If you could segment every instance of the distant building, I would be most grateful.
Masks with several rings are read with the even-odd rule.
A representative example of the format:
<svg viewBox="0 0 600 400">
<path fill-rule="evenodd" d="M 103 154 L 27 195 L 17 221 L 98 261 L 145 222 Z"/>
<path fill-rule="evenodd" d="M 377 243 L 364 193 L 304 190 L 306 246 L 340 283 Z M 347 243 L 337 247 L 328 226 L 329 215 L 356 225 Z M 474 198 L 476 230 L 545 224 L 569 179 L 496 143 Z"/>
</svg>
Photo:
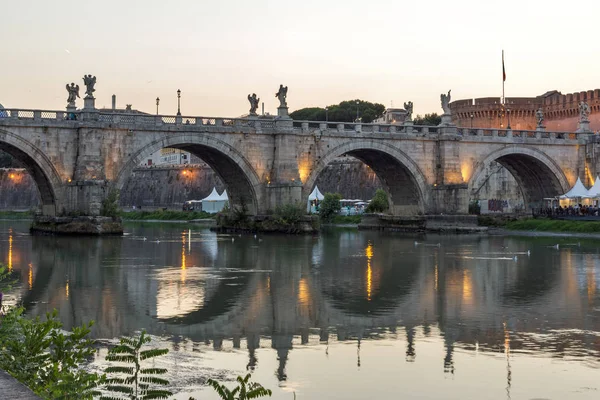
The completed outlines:
<svg viewBox="0 0 600 400">
<path fill-rule="evenodd" d="M 401 125 L 403 124 L 407 114 L 406 110 L 399 108 L 389 108 L 384 111 L 384 113 L 381 117 L 374 120 L 373 123 L 388 124 L 394 124 Z"/>
<path fill-rule="evenodd" d="M 549 131 L 576 131 L 579 118 L 579 103 L 583 101 L 589 105 L 590 109 L 589 119 L 591 130 L 600 130 L 600 89 L 596 89 L 582 92 L 563 95 L 560 91 L 552 90 L 536 97 L 506 97 L 504 106 L 500 97 L 493 97 L 458 100 L 450 103 L 453 122 L 460 127 L 489 128 L 507 128 L 510 116 L 510 127 L 515 130 L 535 130 L 537 123 L 535 114 L 538 109 L 542 109 L 545 117 L 544 124 Z"/>
</svg>

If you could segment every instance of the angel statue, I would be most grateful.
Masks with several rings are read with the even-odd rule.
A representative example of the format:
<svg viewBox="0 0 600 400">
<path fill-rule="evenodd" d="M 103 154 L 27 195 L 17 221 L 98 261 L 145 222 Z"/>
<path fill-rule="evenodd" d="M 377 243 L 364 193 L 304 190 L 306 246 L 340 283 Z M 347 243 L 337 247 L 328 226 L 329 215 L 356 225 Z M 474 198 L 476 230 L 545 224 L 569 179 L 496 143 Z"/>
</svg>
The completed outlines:
<svg viewBox="0 0 600 400">
<path fill-rule="evenodd" d="M 407 104 L 405 101 L 404 105 L 404 109 L 405 109 L 407 114 L 406 115 L 405 121 L 412 121 L 413 106 L 413 102 L 411 101 L 410 100 Z"/>
<path fill-rule="evenodd" d="M 287 103 L 286 100 L 288 88 L 287 85 L 285 88 L 281 83 L 278 92 L 274 95 L 279 99 L 280 103 L 280 106 L 278 107 L 282 108 L 287 107 Z"/>
<path fill-rule="evenodd" d="M 537 123 L 537 127 L 543 127 L 544 115 L 543 109 L 541 108 L 539 108 L 536 112 L 535 117 L 536 115 Z"/>
<path fill-rule="evenodd" d="M 254 92 L 251 96 L 249 93 L 248 98 L 249 103 L 250 101 L 250 115 L 257 115 L 256 111 L 258 107 L 260 100 Z"/>
<path fill-rule="evenodd" d="M 71 83 L 71 85 L 67 84 L 66 87 L 67 92 L 68 90 L 68 97 L 67 101 L 69 105 L 75 105 L 76 98 L 79 98 L 79 85 L 75 85 L 74 83 Z"/>
<path fill-rule="evenodd" d="M 84 75 L 83 79 L 84 83 L 86 86 L 86 98 L 93 98 L 93 92 L 95 91 L 94 87 L 96 83 L 96 77 L 90 74 L 88 75 Z"/>
<path fill-rule="evenodd" d="M 581 122 L 587 122 L 590 111 L 590 107 L 589 106 L 586 102 L 582 101 L 579 105 L 580 121 Z"/>
<path fill-rule="evenodd" d="M 440 99 L 441 97 L 441 103 L 444 114 L 448 114 L 447 115 L 451 114 L 451 110 L 449 106 L 449 104 L 451 100 L 451 90 L 449 90 L 447 95 L 445 94 L 441 94 Z"/>
</svg>

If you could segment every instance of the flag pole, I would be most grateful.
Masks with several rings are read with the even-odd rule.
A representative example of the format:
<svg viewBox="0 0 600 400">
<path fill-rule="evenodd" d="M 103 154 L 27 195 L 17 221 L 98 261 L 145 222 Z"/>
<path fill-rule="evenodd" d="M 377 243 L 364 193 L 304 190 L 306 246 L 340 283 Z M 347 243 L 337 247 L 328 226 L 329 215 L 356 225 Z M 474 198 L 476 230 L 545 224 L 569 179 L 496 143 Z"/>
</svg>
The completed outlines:
<svg viewBox="0 0 600 400">
<path fill-rule="evenodd" d="M 505 77 L 504 58 L 504 50 L 502 50 L 502 67 L 503 71 L 502 90 L 502 104 L 505 105 Z"/>
</svg>

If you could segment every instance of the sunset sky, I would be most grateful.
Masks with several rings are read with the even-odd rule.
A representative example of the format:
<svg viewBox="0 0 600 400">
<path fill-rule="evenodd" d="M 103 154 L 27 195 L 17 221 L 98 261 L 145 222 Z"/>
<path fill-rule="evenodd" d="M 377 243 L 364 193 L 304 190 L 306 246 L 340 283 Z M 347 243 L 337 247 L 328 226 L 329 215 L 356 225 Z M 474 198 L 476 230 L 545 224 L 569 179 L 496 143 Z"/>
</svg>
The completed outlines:
<svg viewBox="0 0 600 400">
<path fill-rule="evenodd" d="M 600 15 L 600 1 L 566 2 L 522 0 L 487 1 L 313 0 L 292 1 L 174 0 L 105 0 L 97 2 L 67 0 L 47 1 L 9 1 L 2 5 L 0 101 L 7 108 L 65 109 L 67 95 L 65 83 L 76 82 L 84 93 L 83 74 L 97 75 L 96 105 L 110 107 L 112 94 L 116 94 L 119 108 L 130 102 L 138 110 L 155 113 L 155 98 L 160 97 L 160 114 L 176 113 L 176 90 L 181 89 L 183 115 L 237 116 L 248 112 L 247 94 L 255 91 L 269 112 L 276 113 L 277 101 L 274 96 L 280 83 L 288 86 L 289 111 L 308 106 L 324 106 L 355 98 L 401 107 L 404 101 L 413 100 L 415 113 L 440 112 L 439 94 L 452 88 L 453 99 L 501 95 L 501 52 L 504 48 L 507 73 L 506 96 L 535 96 L 553 88 L 565 93 L 600 88 L 600 43 L 594 18 Z"/>
</svg>

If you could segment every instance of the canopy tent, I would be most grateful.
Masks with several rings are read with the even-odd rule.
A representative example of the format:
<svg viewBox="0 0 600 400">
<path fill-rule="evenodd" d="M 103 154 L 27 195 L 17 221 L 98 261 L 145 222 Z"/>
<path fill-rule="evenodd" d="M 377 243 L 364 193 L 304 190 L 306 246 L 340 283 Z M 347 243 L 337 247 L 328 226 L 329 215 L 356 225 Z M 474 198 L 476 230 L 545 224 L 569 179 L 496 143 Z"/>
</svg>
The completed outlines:
<svg viewBox="0 0 600 400">
<path fill-rule="evenodd" d="M 219 195 L 214 187 L 213 190 L 206 198 L 202 199 L 202 211 L 209 213 L 217 213 L 223 209 L 227 200 L 222 197 L 222 195 Z M 226 196 L 226 192 L 222 193 Z"/>
<path fill-rule="evenodd" d="M 223 193 L 220 196 L 221 199 L 227 201 L 228 201 L 228 196 L 226 188 Z"/>
<path fill-rule="evenodd" d="M 600 179 L 597 175 L 593 186 L 589 189 L 587 195 L 583 197 L 588 198 L 600 198 Z"/>
<path fill-rule="evenodd" d="M 561 199 L 571 199 L 587 197 L 588 193 L 588 191 L 582 183 L 579 177 L 578 177 L 576 182 L 574 186 L 566 193 L 558 197 Z"/>
<path fill-rule="evenodd" d="M 312 212 L 311 207 L 311 203 L 313 202 L 318 203 L 318 201 L 320 201 L 324 199 L 324 195 L 319 191 L 318 187 L 315 186 L 315 188 L 312 192 L 308 197 L 307 206 L 307 212 Z M 313 211 L 316 211 L 316 207 L 315 210 Z"/>
</svg>

